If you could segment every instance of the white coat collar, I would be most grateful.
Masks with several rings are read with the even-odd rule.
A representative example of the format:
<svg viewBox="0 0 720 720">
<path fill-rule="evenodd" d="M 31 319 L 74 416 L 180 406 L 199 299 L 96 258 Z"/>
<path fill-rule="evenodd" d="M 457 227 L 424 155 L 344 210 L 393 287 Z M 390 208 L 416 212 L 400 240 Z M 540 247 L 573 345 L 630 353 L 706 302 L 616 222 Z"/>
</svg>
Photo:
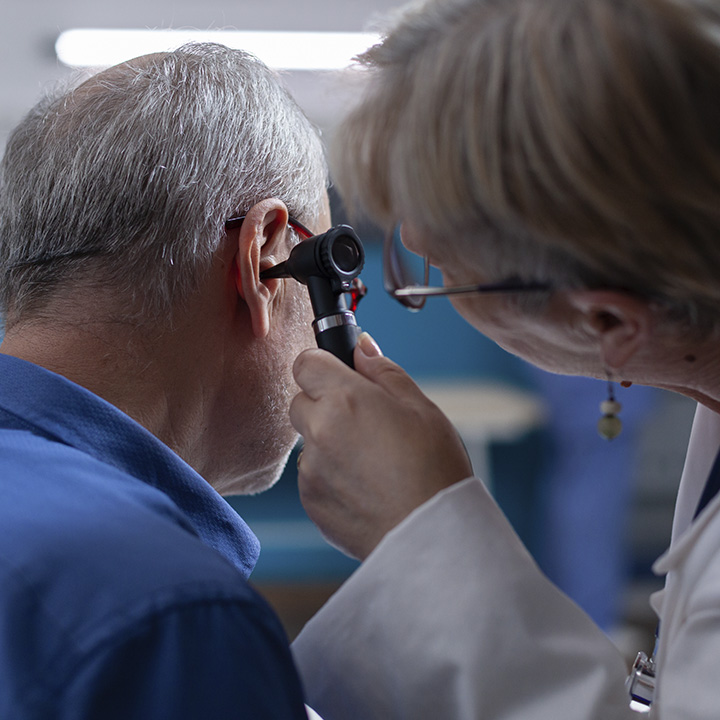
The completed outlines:
<svg viewBox="0 0 720 720">
<path fill-rule="evenodd" d="M 678 493 L 674 515 L 670 548 L 654 563 L 653 570 L 658 574 L 665 574 L 680 563 L 695 542 L 697 536 L 713 517 L 720 512 L 720 495 L 714 498 L 696 521 L 692 522 L 694 513 L 720 447 L 720 415 L 699 404 L 695 416 L 689 442 L 688 451 Z"/>
</svg>

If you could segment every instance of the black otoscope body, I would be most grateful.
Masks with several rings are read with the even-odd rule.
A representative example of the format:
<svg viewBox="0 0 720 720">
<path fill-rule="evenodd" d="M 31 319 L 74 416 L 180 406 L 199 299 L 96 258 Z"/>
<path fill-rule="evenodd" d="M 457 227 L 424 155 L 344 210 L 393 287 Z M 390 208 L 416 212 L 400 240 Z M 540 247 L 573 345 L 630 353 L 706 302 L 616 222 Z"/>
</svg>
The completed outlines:
<svg viewBox="0 0 720 720">
<path fill-rule="evenodd" d="M 346 225 L 339 225 L 322 234 L 303 241 L 294 247 L 286 261 L 261 272 L 260 279 L 282 278 L 291 277 L 307 286 L 315 318 L 313 324 L 318 347 L 329 351 L 353 368 L 353 353 L 360 331 L 353 310 L 347 307 L 345 296 L 348 292 L 359 299 L 364 293 L 364 288 L 358 278 L 364 264 L 365 255 L 362 243 L 352 228 Z"/>
</svg>

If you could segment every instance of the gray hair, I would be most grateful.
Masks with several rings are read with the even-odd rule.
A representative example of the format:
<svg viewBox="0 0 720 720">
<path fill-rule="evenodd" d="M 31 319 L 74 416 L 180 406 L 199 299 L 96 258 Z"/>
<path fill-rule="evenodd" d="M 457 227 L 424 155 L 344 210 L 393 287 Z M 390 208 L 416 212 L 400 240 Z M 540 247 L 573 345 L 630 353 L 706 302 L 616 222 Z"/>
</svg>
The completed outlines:
<svg viewBox="0 0 720 720">
<path fill-rule="evenodd" d="M 224 235 L 224 220 L 247 210 L 262 199 L 273 197 L 283 200 L 292 216 L 310 225 L 323 210 L 328 173 L 319 134 L 289 96 L 274 73 L 250 54 L 213 44 L 193 44 L 170 53 L 142 57 L 106 71 L 67 93 L 41 101 L 12 133 L 4 156 L 0 178 L 0 300 L 10 323 L 42 307 L 55 290 L 83 277 L 106 283 L 151 317 L 170 312 L 192 293 Z"/>
<path fill-rule="evenodd" d="M 461 248 L 468 262 L 476 262 L 491 279 L 511 274 L 564 287 L 616 287 L 658 299 L 678 317 L 717 324 L 720 300 L 720 10 L 713 0 L 431 0 L 410 7 L 385 40 L 361 58 L 370 73 L 367 93 L 337 134 L 336 179 L 349 205 L 362 208 L 382 224 L 411 220 L 434 241 Z"/>
</svg>

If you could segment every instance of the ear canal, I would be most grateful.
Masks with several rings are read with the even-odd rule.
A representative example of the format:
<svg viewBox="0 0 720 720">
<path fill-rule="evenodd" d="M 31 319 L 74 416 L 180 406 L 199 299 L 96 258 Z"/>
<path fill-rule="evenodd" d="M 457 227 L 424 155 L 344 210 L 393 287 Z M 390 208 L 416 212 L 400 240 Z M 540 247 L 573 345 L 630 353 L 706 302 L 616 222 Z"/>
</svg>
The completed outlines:
<svg viewBox="0 0 720 720">
<path fill-rule="evenodd" d="M 595 315 L 595 320 L 599 329 L 603 331 L 611 330 L 621 324 L 621 320 L 614 313 L 607 311 L 600 311 Z"/>
</svg>

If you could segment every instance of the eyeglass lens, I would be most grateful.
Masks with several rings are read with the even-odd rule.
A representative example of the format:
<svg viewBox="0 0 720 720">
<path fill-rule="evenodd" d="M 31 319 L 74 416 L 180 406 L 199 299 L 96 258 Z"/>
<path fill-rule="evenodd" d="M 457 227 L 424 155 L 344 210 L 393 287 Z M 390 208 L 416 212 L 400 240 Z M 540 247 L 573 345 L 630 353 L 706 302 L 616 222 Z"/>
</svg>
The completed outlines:
<svg viewBox="0 0 720 720">
<path fill-rule="evenodd" d="M 429 279 L 429 262 L 424 258 L 406 249 L 402 242 L 400 227 L 398 224 L 388 235 L 385 240 L 383 258 L 383 273 L 385 290 L 393 295 L 398 289 L 413 286 L 427 286 Z M 421 309 L 425 303 L 426 297 L 395 296 L 397 300 L 407 307 L 413 309 Z"/>
</svg>

